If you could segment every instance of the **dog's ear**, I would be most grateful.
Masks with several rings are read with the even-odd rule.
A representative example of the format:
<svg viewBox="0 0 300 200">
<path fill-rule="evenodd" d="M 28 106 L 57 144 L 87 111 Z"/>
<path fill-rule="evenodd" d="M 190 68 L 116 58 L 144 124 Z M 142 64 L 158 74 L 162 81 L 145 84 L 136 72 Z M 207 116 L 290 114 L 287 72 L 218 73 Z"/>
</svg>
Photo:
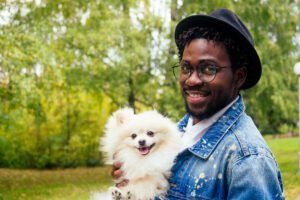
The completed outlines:
<svg viewBox="0 0 300 200">
<path fill-rule="evenodd" d="M 123 108 L 119 110 L 114 113 L 113 114 L 114 119 L 115 118 L 117 126 L 118 125 L 119 125 L 123 124 L 128 121 L 134 116 L 134 112 L 133 109 L 129 108 Z"/>
<path fill-rule="evenodd" d="M 120 134 L 120 130 L 122 130 L 123 125 L 129 121 L 134 117 L 134 113 L 133 109 L 129 108 L 124 108 L 118 110 L 112 114 L 107 123 L 105 129 L 105 133 L 102 139 L 101 140 L 100 146 L 100 150 L 104 152 L 106 157 L 106 162 L 111 164 L 113 160 L 113 156 L 117 151 L 118 144 L 120 144 L 120 140 L 122 140 L 122 137 L 118 137 L 118 134 Z"/>
</svg>

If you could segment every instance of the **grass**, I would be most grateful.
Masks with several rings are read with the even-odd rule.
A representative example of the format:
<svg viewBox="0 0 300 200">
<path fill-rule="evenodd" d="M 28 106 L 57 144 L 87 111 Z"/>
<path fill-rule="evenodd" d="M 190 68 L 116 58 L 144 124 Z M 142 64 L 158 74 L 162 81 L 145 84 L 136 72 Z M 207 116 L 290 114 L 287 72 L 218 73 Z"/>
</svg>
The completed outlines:
<svg viewBox="0 0 300 200">
<path fill-rule="evenodd" d="M 0 169 L 0 200 L 61 200 L 65 199 L 80 200 L 90 199 L 91 193 L 99 191 L 104 188 L 107 188 L 111 183 L 109 178 L 110 168 L 108 167 L 100 167 L 98 168 L 84 168 L 53 170 L 22 170 Z"/>
<path fill-rule="evenodd" d="M 281 139 L 273 139 L 267 140 L 267 141 L 275 156 L 281 170 L 283 178 L 283 181 L 286 199 L 289 200 L 300 200 L 300 174 L 297 174 L 298 168 L 298 159 L 299 143 L 299 139 L 297 138 L 285 138 Z"/>
<path fill-rule="evenodd" d="M 96 168 L 86 168 L 51 170 L 22 170 L 0 169 L 0 200 L 66 200 L 70 199 L 75 200 L 88 200 L 92 192 L 96 192 L 101 190 L 105 190 L 111 183 L 110 178 L 110 167 L 98 167 Z M 287 200 L 300 200 L 300 175 L 296 175 L 298 168 L 298 160 L 297 156 L 298 150 L 298 138 L 285 138 L 283 139 L 268 139 L 268 143 L 276 157 L 283 176 L 285 193 Z"/>
</svg>

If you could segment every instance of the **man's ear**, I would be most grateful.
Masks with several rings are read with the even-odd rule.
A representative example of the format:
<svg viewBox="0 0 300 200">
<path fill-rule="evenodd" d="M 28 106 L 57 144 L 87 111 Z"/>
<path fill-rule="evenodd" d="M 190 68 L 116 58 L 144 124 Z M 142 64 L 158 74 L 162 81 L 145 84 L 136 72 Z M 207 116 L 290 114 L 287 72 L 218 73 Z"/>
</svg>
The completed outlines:
<svg viewBox="0 0 300 200">
<path fill-rule="evenodd" d="M 241 67 L 237 69 L 236 70 L 234 74 L 235 74 L 235 84 L 238 89 L 239 91 L 240 89 L 244 83 L 246 79 L 247 75 L 247 68 L 245 67 Z"/>
</svg>

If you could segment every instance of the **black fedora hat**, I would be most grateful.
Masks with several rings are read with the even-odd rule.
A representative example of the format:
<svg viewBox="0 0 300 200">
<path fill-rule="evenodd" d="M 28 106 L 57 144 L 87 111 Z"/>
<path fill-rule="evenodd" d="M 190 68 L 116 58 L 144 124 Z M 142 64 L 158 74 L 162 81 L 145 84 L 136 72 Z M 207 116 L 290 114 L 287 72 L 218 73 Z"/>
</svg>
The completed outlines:
<svg viewBox="0 0 300 200">
<path fill-rule="evenodd" d="M 253 40 L 249 31 L 243 23 L 238 16 L 229 10 L 225 9 L 219 9 L 207 15 L 193 15 L 183 19 L 177 25 L 175 31 L 175 41 L 178 48 L 178 43 L 179 35 L 185 31 L 193 27 L 214 27 L 225 32 L 230 35 L 239 43 L 241 48 L 245 51 L 248 56 L 249 60 L 249 65 L 247 66 L 248 72 L 247 77 L 245 82 L 240 89 L 247 89 L 253 87 L 259 80 L 261 76 L 262 71 L 260 59 L 255 49 Z"/>
</svg>

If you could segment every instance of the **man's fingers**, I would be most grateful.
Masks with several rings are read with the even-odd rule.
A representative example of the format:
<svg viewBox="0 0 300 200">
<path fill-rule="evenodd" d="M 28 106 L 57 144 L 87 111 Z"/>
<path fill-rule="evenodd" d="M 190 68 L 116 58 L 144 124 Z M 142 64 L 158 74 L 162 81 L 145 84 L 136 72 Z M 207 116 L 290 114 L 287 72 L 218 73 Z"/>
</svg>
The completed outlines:
<svg viewBox="0 0 300 200">
<path fill-rule="evenodd" d="M 113 170 L 118 170 L 122 165 L 122 163 L 120 162 L 116 162 L 114 163 L 113 164 Z"/>
<path fill-rule="evenodd" d="M 119 179 L 122 175 L 123 173 L 121 169 L 120 169 L 122 165 L 122 163 L 120 162 L 114 162 L 112 167 L 112 171 L 111 174 L 114 179 Z M 128 180 L 123 180 L 115 185 L 117 186 L 115 187 L 123 187 L 127 185 L 128 184 Z"/>
<path fill-rule="evenodd" d="M 121 182 L 116 184 L 116 188 L 117 186 L 118 188 L 126 186 L 128 184 L 128 180 L 124 180 Z"/>
<path fill-rule="evenodd" d="M 117 179 L 121 177 L 122 175 L 122 171 L 120 169 L 122 165 L 122 163 L 120 162 L 117 162 L 113 163 L 111 175 L 114 179 Z"/>
<path fill-rule="evenodd" d="M 112 177 L 116 179 L 117 179 L 121 177 L 123 173 L 121 170 L 114 170 L 116 171 L 112 171 Z"/>
</svg>

